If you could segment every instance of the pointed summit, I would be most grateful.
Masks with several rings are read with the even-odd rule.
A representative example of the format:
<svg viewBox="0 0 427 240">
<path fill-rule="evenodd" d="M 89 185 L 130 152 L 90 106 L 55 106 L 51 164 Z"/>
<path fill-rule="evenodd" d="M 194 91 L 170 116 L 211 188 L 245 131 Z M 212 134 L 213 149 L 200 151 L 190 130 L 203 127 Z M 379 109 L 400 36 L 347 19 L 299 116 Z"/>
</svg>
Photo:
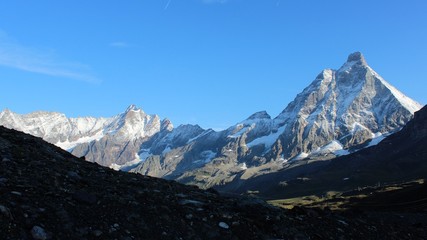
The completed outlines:
<svg viewBox="0 0 427 240">
<path fill-rule="evenodd" d="M 126 109 L 125 113 L 132 112 L 130 111 L 135 112 L 141 112 L 142 110 L 142 109 L 137 107 L 136 105 L 132 104 Z"/>
<path fill-rule="evenodd" d="M 291 158 L 303 153 L 313 153 L 319 148 L 348 149 L 371 140 L 375 136 L 379 136 L 391 133 L 404 126 L 413 116 L 414 112 L 420 109 L 421 105 L 403 94 L 386 81 L 377 73 L 367 65 L 366 61 L 361 52 L 356 52 L 349 55 L 347 62 L 339 70 L 323 70 L 311 84 L 290 103 L 276 119 L 281 122 L 280 126 L 287 126 L 281 139 L 281 148 L 285 158 Z M 333 142 L 338 139 L 338 145 Z"/>
<path fill-rule="evenodd" d="M 135 110 L 137 110 L 138 109 L 135 104 L 131 104 L 130 107 L 129 105 L 126 111 Z"/>
<path fill-rule="evenodd" d="M 259 111 L 261 112 L 257 112 L 253 114 L 248 118 L 246 119 L 249 120 L 264 119 L 271 119 L 271 116 L 265 111 Z"/>
<path fill-rule="evenodd" d="M 348 56 L 347 63 L 354 62 L 358 62 L 362 64 L 363 65 L 367 65 L 366 61 L 362 53 L 360 52 L 355 52 L 353 53 Z"/>
</svg>

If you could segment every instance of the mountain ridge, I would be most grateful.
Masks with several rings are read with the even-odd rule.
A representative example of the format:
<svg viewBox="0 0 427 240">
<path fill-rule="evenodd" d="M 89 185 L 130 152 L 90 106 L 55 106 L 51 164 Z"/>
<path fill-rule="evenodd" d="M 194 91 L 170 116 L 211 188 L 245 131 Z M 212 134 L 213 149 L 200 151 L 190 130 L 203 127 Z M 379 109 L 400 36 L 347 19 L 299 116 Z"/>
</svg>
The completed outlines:
<svg viewBox="0 0 427 240">
<path fill-rule="evenodd" d="M 264 111 L 254 113 L 245 120 L 222 131 L 205 130 L 196 125 L 184 125 L 175 129 L 168 119 L 161 120 L 157 115 L 148 115 L 134 105 L 129 106 L 124 113 L 97 121 L 91 118 L 83 122 L 86 127 L 82 138 L 76 140 L 72 136 L 52 137 L 50 142 L 57 143 L 60 139 L 64 144 L 69 138 L 74 144 L 69 149 L 75 156 L 85 156 L 87 160 L 117 169 L 130 170 L 153 176 L 163 177 L 197 185 L 206 188 L 231 181 L 237 176 L 251 177 L 264 172 L 276 171 L 296 161 L 306 158 L 327 155 L 331 158 L 340 155 L 347 154 L 356 150 L 378 142 L 385 136 L 402 128 L 412 117 L 415 110 L 421 108 L 419 104 L 404 95 L 388 83 L 369 66 L 361 53 L 357 52 L 349 55 L 347 61 L 337 70 L 325 69 L 274 119 Z M 13 113 L 0 113 L 0 124 L 14 128 L 14 121 L 19 123 L 21 116 L 8 117 Z M 42 127 L 37 130 L 31 129 L 33 134 L 43 137 L 43 122 L 49 122 L 49 118 L 38 123 Z M 64 127 L 56 127 L 54 132 L 61 132 Z"/>
</svg>

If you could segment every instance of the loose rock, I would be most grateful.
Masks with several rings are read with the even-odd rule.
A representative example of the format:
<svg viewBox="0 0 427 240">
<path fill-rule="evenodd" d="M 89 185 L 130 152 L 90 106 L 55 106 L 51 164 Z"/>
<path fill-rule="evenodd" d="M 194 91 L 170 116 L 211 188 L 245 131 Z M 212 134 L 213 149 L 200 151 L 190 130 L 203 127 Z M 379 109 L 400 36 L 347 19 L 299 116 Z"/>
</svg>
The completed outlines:
<svg viewBox="0 0 427 240">
<path fill-rule="evenodd" d="M 225 229 L 229 229 L 229 225 L 228 224 L 224 222 L 221 222 L 217 225 L 220 227 Z"/>
<path fill-rule="evenodd" d="M 34 226 L 31 230 L 31 234 L 34 239 L 41 240 L 46 240 L 48 238 L 47 234 L 43 228 L 39 226 Z"/>
</svg>

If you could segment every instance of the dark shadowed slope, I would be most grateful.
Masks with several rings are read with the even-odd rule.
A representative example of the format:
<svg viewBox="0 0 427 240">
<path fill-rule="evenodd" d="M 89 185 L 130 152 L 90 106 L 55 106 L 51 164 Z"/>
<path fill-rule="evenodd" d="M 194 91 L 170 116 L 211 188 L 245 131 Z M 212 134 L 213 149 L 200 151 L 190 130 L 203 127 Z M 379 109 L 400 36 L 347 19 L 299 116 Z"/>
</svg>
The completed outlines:
<svg viewBox="0 0 427 240">
<path fill-rule="evenodd" d="M 321 195 L 328 191 L 348 191 L 355 188 L 388 183 L 396 183 L 426 178 L 427 174 L 427 105 L 419 111 L 416 112 L 414 118 L 400 131 L 387 137 L 377 145 L 346 156 L 341 157 L 328 161 L 318 161 L 312 162 L 309 160 L 302 162 L 297 166 L 274 173 L 251 179 L 244 181 L 236 181 L 219 189 L 237 192 L 244 192 L 248 190 L 259 191 L 261 196 L 275 199 L 310 195 L 314 194 Z"/>
<path fill-rule="evenodd" d="M 298 209 L 287 211 L 272 207 L 259 200 L 247 198 L 225 198 L 212 191 L 205 191 L 173 182 L 129 173 L 119 172 L 79 159 L 60 149 L 37 138 L 12 130 L 0 127 L 0 239 L 195 239 L 360 239 L 415 239 L 425 237 L 415 226 L 403 223 L 395 226 L 383 221 L 372 221 L 364 216 L 345 213 L 340 214 L 327 211 Z"/>
</svg>

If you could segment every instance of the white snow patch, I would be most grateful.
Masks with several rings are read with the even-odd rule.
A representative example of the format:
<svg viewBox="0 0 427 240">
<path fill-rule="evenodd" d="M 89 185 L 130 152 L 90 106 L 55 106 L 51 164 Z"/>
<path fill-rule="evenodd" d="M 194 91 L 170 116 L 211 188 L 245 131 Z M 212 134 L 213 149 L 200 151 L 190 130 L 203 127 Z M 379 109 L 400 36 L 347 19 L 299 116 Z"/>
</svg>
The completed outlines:
<svg viewBox="0 0 427 240">
<path fill-rule="evenodd" d="M 341 150 L 343 149 L 341 144 L 338 141 L 334 140 L 329 143 L 323 146 L 312 152 L 312 154 L 325 154 L 332 153 L 336 151 Z"/>
<path fill-rule="evenodd" d="M 406 96 L 401 92 L 391 85 L 386 81 L 377 73 L 372 69 L 370 67 L 370 69 L 379 80 L 380 80 L 382 84 L 386 86 L 401 104 L 409 111 L 413 114 L 422 108 L 422 105 Z"/>
<path fill-rule="evenodd" d="M 121 167 L 121 165 L 114 163 L 113 163 L 108 167 L 114 170 L 119 171 Z"/>
<path fill-rule="evenodd" d="M 376 135 L 375 133 L 372 139 L 369 143 L 367 147 L 373 146 L 376 145 L 384 139 L 385 139 L 386 135 L 385 137 L 384 135 L 380 133 L 376 133 Z"/>
<path fill-rule="evenodd" d="M 269 135 L 263 136 L 256 139 L 255 139 L 249 143 L 245 144 L 249 147 L 247 148 L 250 148 L 257 145 L 264 144 L 265 148 L 269 149 L 276 141 L 283 132 L 285 129 L 287 125 L 285 125 L 281 127 L 275 132 Z"/>
<path fill-rule="evenodd" d="M 75 141 L 69 142 L 71 141 L 58 142 L 53 145 L 55 145 L 65 150 L 69 151 L 71 150 L 78 145 L 84 143 L 88 143 L 94 141 L 99 141 L 104 135 L 102 131 L 99 131 L 98 133 L 92 136 L 81 137 Z"/>
<path fill-rule="evenodd" d="M 243 163 L 241 167 L 240 168 L 241 170 L 245 170 L 248 169 L 246 163 Z"/>
<path fill-rule="evenodd" d="M 343 149 L 342 150 L 338 150 L 333 153 L 337 156 L 342 156 L 350 154 L 350 151 Z"/>
<path fill-rule="evenodd" d="M 304 152 L 301 152 L 301 153 L 294 157 L 293 160 L 300 160 L 308 157 L 310 155 Z"/>
<path fill-rule="evenodd" d="M 313 154 L 320 155 L 330 154 L 331 153 L 337 156 L 348 155 L 350 152 L 348 150 L 344 149 L 343 148 L 342 144 L 338 141 L 336 140 L 334 140 L 329 143 L 319 148 L 315 151 L 314 151 L 309 155 Z"/>
<path fill-rule="evenodd" d="M 245 132 L 250 130 L 250 127 L 244 127 L 237 132 L 233 134 L 228 135 L 227 137 L 230 138 L 238 138 L 242 136 Z"/>
<path fill-rule="evenodd" d="M 201 159 L 193 161 L 193 163 L 198 163 L 202 162 L 206 164 L 207 163 L 208 163 L 214 159 L 216 155 L 216 154 L 217 153 L 210 150 L 206 150 L 208 151 L 204 151 L 201 153 L 200 154 Z"/>
<path fill-rule="evenodd" d="M 124 163 L 126 164 L 121 165 L 114 163 L 112 163 L 109 167 L 117 171 L 128 171 L 134 168 L 143 161 L 137 153 L 135 153 L 135 159 L 131 161 Z"/>
<path fill-rule="evenodd" d="M 207 130 L 209 131 L 205 131 L 203 132 L 197 136 L 188 140 L 187 144 L 192 142 L 198 139 L 199 138 L 204 136 L 212 132 L 212 130 Z"/>
<path fill-rule="evenodd" d="M 288 159 L 285 159 L 283 153 L 279 159 L 279 161 L 282 161 L 284 163 L 288 162 Z"/>
<path fill-rule="evenodd" d="M 364 130 L 371 132 L 370 129 L 369 129 L 360 123 L 358 122 L 354 122 L 351 127 L 351 134 L 353 134 L 354 135 L 357 131 Z"/>
</svg>

